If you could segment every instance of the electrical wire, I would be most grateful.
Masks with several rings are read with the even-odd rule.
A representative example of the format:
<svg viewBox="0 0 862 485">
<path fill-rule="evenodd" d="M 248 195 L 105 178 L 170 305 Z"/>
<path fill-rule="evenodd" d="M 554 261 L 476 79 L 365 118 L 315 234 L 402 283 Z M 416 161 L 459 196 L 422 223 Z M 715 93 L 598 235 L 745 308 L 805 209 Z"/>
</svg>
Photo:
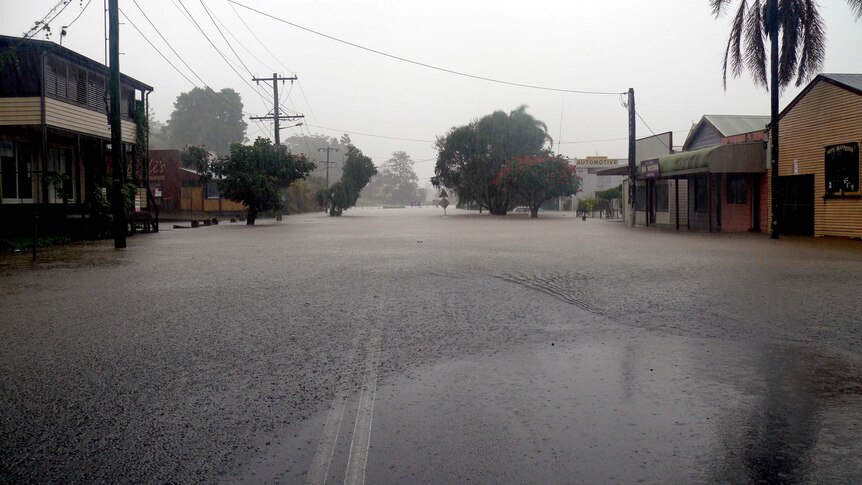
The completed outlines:
<svg viewBox="0 0 862 485">
<path fill-rule="evenodd" d="M 353 47 L 386 57 L 396 60 L 438 71 L 479 80 L 501 84 L 540 90 L 561 92 L 578 94 L 599 95 L 619 95 L 621 92 L 607 92 L 567 89 L 519 83 L 476 75 L 441 67 L 399 56 L 371 48 L 311 29 L 275 16 L 233 0 L 227 0 L 228 2 L 247 9 L 254 12 L 277 21 L 319 36 Z"/>
<path fill-rule="evenodd" d="M 641 116 L 639 112 L 635 110 L 636 115 L 652 134 L 655 138 L 656 134 L 652 129 Z M 668 152 L 672 152 L 672 148 L 667 145 L 662 138 L 658 138 L 661 143 L 670 151 Z"/>
<path fill-rule="evenodd" d="M 155 25 L 137 1 L 138 0 L 132 0 L 147 21 L 169 48 L 185 66 L 201 83 L 206 88 L 208 85 L 174 48 L 171 43 L 167 40 L 161 32 Z M 227 106 L 234 108 L 239 107 L 241 110 L 241 106 L 232 105 L 232 103 L 218 93 L 213 90 L 211 90 L 218 99 Z M 124 13 L 124 16 L 133 26 L 145 40 L 149 41 L 145 35 L 140 31 Z M 193 82 L 186 77 L 195 87 L 200 87 L 195 83 Z M 250 117 L 250 114 L 240 110 L 244 114 Z M 206 89 L 204 89 L 205 94 L 210 92 Z M 173 67 L 179 71 L 174 65 Z"/>
<path fill-rule="evenodd" d="M 264 42 L 255 34 L 254 30 L 250 28 L 236 9 L 230 2 L 228 4 L 234 12 L 236 16 L 246 28 L 264 49 L 275 61 L 285 69 L 295 75 L 295 71 L 282 63 L 268 48 Z"/>
<path fill-rule="evenodd" d="M 202 0 L 199 1 L 218 32 L 229 48 L 234 55 L 242 66 L 250 76 L 254 77 L 254 75 L 251 71 L 242 60 L 241 56 L 238 55 L 231 44 L 227 39 L 224 34 L 222 30 L 216 22 L 209 10 Z"/>
<path fill-rule="evenodd" d="M 228 41 L 222 30 L 216 22 L 216 21 L 206 5 L 204 4 L 203 0 L 199 0 L 202 6 L 221 37 L 225 42 L 231 51 L 237 59 L 242 67 L 252 79 L 256 76 L 252 72 L 242 60 L 241 56 L 239 56 L 233 47 L 230 41 Z M 253 87 L 260 98 L 266 103 L 268 98 L 261 92 L 259 84 L 257 82 Z M 203 33 L 202 29 L 195 20 L 195 24 L 202 33 Z M 270 100 L 274 100 L 274 96 L 269 98 Z M 181 4 L 185 7 L 181 0 L 179 0 Z M 210 39 L 204 34 L 208 41 Z M 216 46 L 210 41 L 214 48 Z M 227 61 L 227 60 L 223 55 L 222 57 Z"/>
<path fill-rule="evenodd" d="M 88 0 L 84 7 L 82 9 L 79 13 L 68 25 L 64 26 L 64 28 L 68 28 L 72 26 L 82 15 L 87 9 L 91 3 L 92 1 L 93 0 Z"/>
<path fill-rule="evenodd" d="M 119 11 L 126 20 L 157 53 L 189 83 L 197 88 L 201 87 L 191 79 L 160 51 L 152 42 L 120 8 Z M 201 82 L 204 86 L 202 90 L 206 96 L 215 101 L 220 102 L 236 110 L 237 106 L 232 104 L 209 87 L 206 82 L 202 79 L 186 64 L 192 72 Z M 240 111 L 247 116 L 252 116 L 251 114 L 244 111 Z M 181 61 L 185 63 L 181 57 L 177 54 Z M 163 37 L 162 38 L 165 42 L 169 44 Z"/>
<path fill-rule="evenodd" d="M 47 13 L 43 19 L 39 22 L 26 34 L 22 37 L 22 41 L 33 38 L 37 34 L 46 28 L 50 29 L 49 25 L 72 3 L 72 0 L 61 0 Z M 49 20 L 45 21 L 46 18 L 57 9 L 62 5 L 62 8 Z"/>
<path fill-rule="evenodd" d="M 258 94 L 262 99 L 266 100 L 254 86 L 239 72 L 222 52 L 218 48 L 193 17 L 186 7 L 182 0 L 177 0 L 182 8 L 188 15 L 187 19 L 189 19 L 197 29 L 205 38 L 213 48 L 226 63 L 230 68 L 244 83 Z M 272 102 L 271 97 L 268 102 Z"/>
<path fill-rule="evenodd" d="M 385 139 L 391 139 L 396 140 L 413 142 L 434 143 L 437 141 L 431 140 L 417 139 L 396 137 L 373 134 L 367 133 L 344 130 L 337 129 L 316 125 L 309 125 L 321 129 L 341 133 L 345 133 L 355 135 L 366 136 Z"/>
<path fill-rule="evenodd" d="M 37 34 L 46 28 L 50 28 L 49 25 L 54 20 L 66 9 L 71 2 L 71 0 L 61 0 L 51 8 L 48 12 L 40 21 L 36 21 L 33 27 L 22 35 L 19 41 L 13 45 L 0 52 L 0 67 L 2 67 L 4 57 L 6 53 L 15 50 L 27 40 L 32 39 Z M 58 8 L 61 8 L 54 16 L 47 20 Z"/>
</svg>

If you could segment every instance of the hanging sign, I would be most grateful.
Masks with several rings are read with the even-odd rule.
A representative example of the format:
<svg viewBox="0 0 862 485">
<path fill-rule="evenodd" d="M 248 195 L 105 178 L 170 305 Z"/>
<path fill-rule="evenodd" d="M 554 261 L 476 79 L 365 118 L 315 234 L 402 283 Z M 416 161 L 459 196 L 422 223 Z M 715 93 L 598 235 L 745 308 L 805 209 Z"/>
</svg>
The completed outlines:
<svg viewBox="0 0 862 485">
<path fill-rule="evenodd" d="M 639 178 L 644 179 L 655 179 L 660 177 L 660 170 L 659 159 L 655 159 L 645 160 L 640 162 L 638 171 L 639 173 Z"/>
</svg>

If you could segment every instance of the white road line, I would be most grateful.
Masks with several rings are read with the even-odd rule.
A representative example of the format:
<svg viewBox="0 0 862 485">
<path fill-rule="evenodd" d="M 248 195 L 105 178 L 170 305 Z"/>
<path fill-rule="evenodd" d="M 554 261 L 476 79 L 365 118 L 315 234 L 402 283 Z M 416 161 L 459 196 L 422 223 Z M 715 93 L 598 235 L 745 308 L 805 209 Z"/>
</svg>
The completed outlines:
<svg viewBox="0 0 862 485">
<path fill-rule="evenodd" d="M 344 483 L 346 485 L 363 485 L 365 480 L 365 473 L 370 443 L 373 412 L 377 383 L 377 377 L 381 348 L 381 330 L 379 324 L 372 329 L 372 335 L 369 344 L 364 383 L 359 399 L 356 421 L 352 437 Z"/>
<path fill-rule="evenodd" d="M 353 340 L 347 358 L 348 365 L 342 380 L 336 389 L 336 394 L 326 419 L 323 432 L 321 436 L 311 465 L 308 472 L 306 483 L 310 485 L 321 485 L 325 484 L 336 446 L 348 399 L 352 389 L 353 374 L 355 369 L 354 360 L 359 346 L 360 338 L 363 333 L 360 329 Z"/>
</svg>

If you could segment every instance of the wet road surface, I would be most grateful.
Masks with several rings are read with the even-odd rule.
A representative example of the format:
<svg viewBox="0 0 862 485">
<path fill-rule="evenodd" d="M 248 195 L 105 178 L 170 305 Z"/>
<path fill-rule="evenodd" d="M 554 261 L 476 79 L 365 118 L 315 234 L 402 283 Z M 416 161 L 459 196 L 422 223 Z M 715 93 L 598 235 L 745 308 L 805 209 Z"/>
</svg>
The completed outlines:
<svg viewBox="0 0 862 485">
<path fill-rule="evenodd" d="M 445 219 L 434 209 L 364 210 L 337 219 L 309 213 L 253 226 L 223 225 L 132 237 L 127 252 L 114 252 L 108 241 L 46 251 L 34 267 L 22 255 L 1 258 L 0 385 L 1 481 L 376 483 L 587 483 L 750 482 L 851 483 L 862 478 L 862 329 L 860 322 L 862 246 L 857 242 L 751 236 L 673 234 L 624 228 L 622 224 L 546 214 L 536 220 L 518 216 L 495 218 L 454 211 Z"/>
</svg>

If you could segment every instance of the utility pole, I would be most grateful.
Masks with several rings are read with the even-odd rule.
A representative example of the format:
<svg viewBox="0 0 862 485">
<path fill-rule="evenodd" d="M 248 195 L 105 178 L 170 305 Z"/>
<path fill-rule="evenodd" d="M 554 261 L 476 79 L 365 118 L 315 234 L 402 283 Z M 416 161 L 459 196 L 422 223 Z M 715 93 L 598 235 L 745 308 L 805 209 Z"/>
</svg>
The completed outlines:
<svg viewBox="0 0 862 485">
<path fill-rule="evenodd" d="M 636 154 L 636 122 L 635 97 L 633 88 L 629 88 L 627 104 L 628 111 L 629 137 L 628 158 L 630 182 L 630 203 L 632 214 L 631 225 L 634 226 L 636 221 L 636 200 L 637 190 L 636 185 L 637 177 Z"/>
<path fill-rule="evenodd" d="M 273 73 L 272 78 L 253 78 L 252 80 L 256 82 L 272 82 L 274 106 L 272 113 L 266 116 L 250 117 L 251 120 L 274 120 L 274 130 L 275 144 L 280 146 L 280 120 L 292 120 L 304 118 L 304 115 L 280 115 L 279 110 L 278 82 L 298 80 L 296 76 L 288 77 L 280 77 L 277 73 Z"/>
<path fill-rule="evenodd" d="M 771 199 L 772 213 L 770 239 L 779 239 L 780 231 L 781 206 L 778 168 L 779 148 L 779 96 L 778 63 L 779 59 L 778 46 L 778 0 L 769 0 L 767 18 L 770 42 L 770 85 L 771 107 L 771 121 L 770 130 L 771 142 L 770 161 Z"/>
<path fill-rule="evenodd" d="M 338 152 L 339 150 L 338 148 L 330 147 L 324 148 L 318 148 L 318 151 L 326 151 L 326 171 L 325 184 L 327 190 L 329 187 L 329 170 L 330 164 L 335 162 L 330 162 L 330 152 L 333 151 Z"/>
<path fill-rule="evenodd" d="M 110 69 L 109 89 L 110 97 L 110 112 L 112 171 L 112 187 L 111 202 L 113 217 L 113 232 L 115 249 L 122 249 L 126 247 L 126 213 L 123 193 L 125 174 L 125 168 L 121 128 L 120 105 L 119 33 L 119 21 L 118 0 L 109 0 L 109 33 Z"/>
</svg>

